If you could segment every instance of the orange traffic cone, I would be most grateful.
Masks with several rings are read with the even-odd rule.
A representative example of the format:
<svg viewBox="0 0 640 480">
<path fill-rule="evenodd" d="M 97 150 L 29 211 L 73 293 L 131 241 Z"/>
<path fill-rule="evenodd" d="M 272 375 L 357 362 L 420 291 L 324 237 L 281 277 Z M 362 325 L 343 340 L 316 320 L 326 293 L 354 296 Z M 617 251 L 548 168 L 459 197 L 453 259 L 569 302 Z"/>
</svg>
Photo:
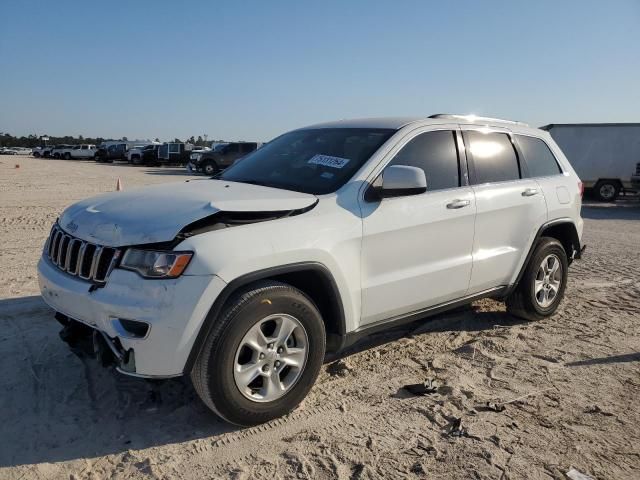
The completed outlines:
<svg viewBox="0 0 640 480">
<path fill-rule="evenodd" d="M 122 191 L 123 189 L 122 183 L 120 178 L 118 177 L 116 185 L 116 191 Z"/>
</svg>

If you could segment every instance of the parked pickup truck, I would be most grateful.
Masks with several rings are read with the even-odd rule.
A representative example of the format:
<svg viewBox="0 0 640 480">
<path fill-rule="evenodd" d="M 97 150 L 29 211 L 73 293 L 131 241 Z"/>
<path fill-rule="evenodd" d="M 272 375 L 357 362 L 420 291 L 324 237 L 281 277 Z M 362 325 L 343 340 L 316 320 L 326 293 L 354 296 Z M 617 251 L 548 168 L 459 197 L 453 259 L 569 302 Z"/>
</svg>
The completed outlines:
<svg viewBox="0 0 640 480">
<path fill-rule="evenodd" d="M 126 154 L 128 150 L 128 144 L 123 142 L 124 143 L 113 143 L 108 145 L 104 144 L 99 146 L 95 156 L 96 161 L 101 162 L 107 162 L 111 163 L 115 160 L 126 160 Z"/>
<path fill-rule="evenodd" d="M 50 152 L 50 157 L 57 159 L 63 158 L 64 153 L 69 151 L 75 146 L 65 144 L 61 144 L 53 147 Z"/>
<path fill-rule="evenodd" d="M 32 155 L 36 158 L 48 158 L 53 147 L 51 146 L 40 146 L 32 149 Z"/>
<path fill-rule="evenodd" d="M 141 164 L 143 159 L 145 149 L 148 150 L 160 143 L 145 143 L 143 144 L 139 144 L 129 148 L 126 153 L 126 157 L 127 161 L 131 164 Z"/>
<path fill-rule="evenodd" d="M 63 327 L 61 338 L 76 348 L 86 344 L 88 351 L 123 374 L 141 378 L 189 377 L 205 405 L 226 420 L 239 425 L 257 425 L 292 411 L 310 391 L 327 355 L 336 355 L 366 335 L 386 330 L 488 297 L 506 302 L 506 311 L 529 322 L 553 316 L 565 295 L 570 263 L 582 256 L 581 181 L 549 133 L 512 121 L 454 115 L 435 115 L 428 118 L 405 118 L 344 120 L 306 127 L 286 133 L 222 172 L 217 178 L 157 185 L 100 195 L 69 206 L 53 225 L 38 265 L 40 292 Z M 366 385 L 366 374 L 353 379 Z"/>
<path fill-rule="evenodd" d="M 255 142 L 231 142 L 233 143 L 222 144 L 217 146 L 212 150 L 191 156 L 189 163 L 191 171 L 195 171 L 202 172 L 209 176 L 213 175 L 230 166 L 237 160 L 254 151 L 260 146 Z"/>
<path fill-rule="evenodd" d="M 59 151 L 60 157 L 68 160 L 71 159 L 94 159 L 97 151 L 96 145 L 86 144 L 81 144 Z"/>
</svg>

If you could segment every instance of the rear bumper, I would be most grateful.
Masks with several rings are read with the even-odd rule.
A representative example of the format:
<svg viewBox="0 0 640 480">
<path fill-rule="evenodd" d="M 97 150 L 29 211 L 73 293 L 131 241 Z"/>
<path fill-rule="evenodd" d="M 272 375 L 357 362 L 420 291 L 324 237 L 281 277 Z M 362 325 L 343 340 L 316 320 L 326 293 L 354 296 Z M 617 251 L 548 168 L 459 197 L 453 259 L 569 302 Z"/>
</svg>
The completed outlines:
<svg viewBox="0 0 640 480">
<path fill-rule="evenodd" d="M 184 275 L 178 279 L 164 280 L 145 280 L 133 272 L 115 269 L 105 286 L 89 293 L 89 283 L 61 272 L 45 258 L 41 258 L 38 267 L 38 278 L 42 297 L 55 311 L 105 334 L 111 342 L 121 348 L 121 353 L 134 352 L 135 360 L 135 370 L 122 372 L 137 376 L 161 378 L 182 375 L 187 359 L 200 328 L 214 300 L 227 284 L 215 275 L 191 276 Z M 143 339 L 132 336 L 122 329 L 121 319 L 146 323 L 150 327 Z"/>
</svg>

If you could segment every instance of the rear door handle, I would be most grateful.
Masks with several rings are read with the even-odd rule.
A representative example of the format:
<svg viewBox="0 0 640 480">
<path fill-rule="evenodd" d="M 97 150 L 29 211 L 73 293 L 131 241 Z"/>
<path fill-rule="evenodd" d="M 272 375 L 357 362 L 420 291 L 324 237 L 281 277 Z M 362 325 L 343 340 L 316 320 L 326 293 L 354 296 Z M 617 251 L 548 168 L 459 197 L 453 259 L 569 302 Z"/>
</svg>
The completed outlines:
<svg viewBox="0 0 640 480">
<path fill-rule="evenodd" d="M 471 200 L 459 200 L 459 199 L 451 202 L 446 205 L 447 209 L 457 209 L 469 206 L 471 202 L 469 201 Z"/>
<path fill-rule="evenodd" d="M 538 189 L 532 188 L 527 188 L 522 192 L 522 196 L 527 196 L 525 197 L 532 196 L 538 194 Z"/>
</svg>

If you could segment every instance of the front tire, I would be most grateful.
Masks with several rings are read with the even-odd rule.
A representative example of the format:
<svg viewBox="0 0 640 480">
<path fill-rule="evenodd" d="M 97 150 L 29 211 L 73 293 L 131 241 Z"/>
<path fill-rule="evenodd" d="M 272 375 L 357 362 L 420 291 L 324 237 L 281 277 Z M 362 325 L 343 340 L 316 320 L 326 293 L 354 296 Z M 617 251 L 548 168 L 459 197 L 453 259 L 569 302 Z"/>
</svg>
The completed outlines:
<svg viewBox="0 0 640 480">
<path fill-rule="evenodd" d="M 543 237 L 538 240 L 534 251 L 516 288 L 506 300 L 507 311 L 513 315 L 531 321 L 543 319 L 554 314 L 563 298 L 566 284 L 568 269 L 568 259 L 563 246 L 556 238 Z"/>
<path fill-rule="evenodd" d="M 65 153 L 64 155 L 64 159 L 66 160 L 70 160 L 71 158 L 71 157 L 70 153 Z"/>
<path fill-rule="evenodd" d="M 265 281 L 254 284 L 252 288 L 233 297 L 226 305 L 209 334 L 195 363 L 191 376 L 195 389 L 205 404 L 212 410 L 228 422 L 241 426 L 257 425 L 289 413 L 302 401 L 312 387 L 323 363 L 326 344 L 324 324 L 320 313 L 312 301 L 302 292 L 286 284 L 273 281 Z"/>
</svg>

